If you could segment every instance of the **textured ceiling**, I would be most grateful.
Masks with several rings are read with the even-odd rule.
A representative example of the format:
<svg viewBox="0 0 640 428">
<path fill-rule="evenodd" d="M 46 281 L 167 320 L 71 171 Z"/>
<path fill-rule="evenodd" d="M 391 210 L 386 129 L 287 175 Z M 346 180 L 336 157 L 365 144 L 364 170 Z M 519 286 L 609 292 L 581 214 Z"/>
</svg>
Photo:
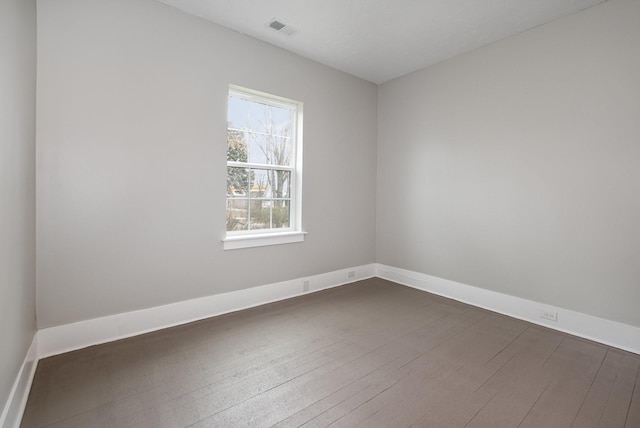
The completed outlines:
<svg viewBox="0 0 640 428">
<path fill-rule="evenodd" d="M 158 0 L 164 3 L 332 67 L 376 83 L 381 83 L 509 36 L 600 3 L 605 0 Z M 298 31 L 292 36 L 286 36 L 265 26 L 274 17 Z"/>
</svg>

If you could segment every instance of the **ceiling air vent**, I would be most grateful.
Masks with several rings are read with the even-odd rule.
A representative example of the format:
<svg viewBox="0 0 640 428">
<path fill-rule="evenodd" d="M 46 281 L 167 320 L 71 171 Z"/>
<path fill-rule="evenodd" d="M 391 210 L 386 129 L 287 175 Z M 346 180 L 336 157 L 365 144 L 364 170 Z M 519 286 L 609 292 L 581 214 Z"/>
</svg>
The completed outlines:
<svg viewBox="0 0 640 428">
<path fill-rule="evenodd" d="M 296 33 L 297 32 L 294 28 L 289 25 L 285 24 L 278 20 L 279 19 L 274 18 L 266 24 L 267 27 L 273 29 L 273 30 L 288 36 L 290 36 Z"/>
</svg>

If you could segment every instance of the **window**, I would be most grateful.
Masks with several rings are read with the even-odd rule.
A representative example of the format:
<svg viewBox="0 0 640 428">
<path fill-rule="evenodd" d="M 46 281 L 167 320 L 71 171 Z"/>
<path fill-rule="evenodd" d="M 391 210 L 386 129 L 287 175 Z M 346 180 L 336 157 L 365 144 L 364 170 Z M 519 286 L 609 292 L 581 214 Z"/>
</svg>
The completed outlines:
<svg viewBox="0 0 640 428">
<path fill-rule="evenodd" d="M 301 129 L 302 103 L 242 88 L 231 86 L 228 97 L 226 228 L 225 249 L 232 249 L 302 241 L 301 222 Z"/>
</svg>

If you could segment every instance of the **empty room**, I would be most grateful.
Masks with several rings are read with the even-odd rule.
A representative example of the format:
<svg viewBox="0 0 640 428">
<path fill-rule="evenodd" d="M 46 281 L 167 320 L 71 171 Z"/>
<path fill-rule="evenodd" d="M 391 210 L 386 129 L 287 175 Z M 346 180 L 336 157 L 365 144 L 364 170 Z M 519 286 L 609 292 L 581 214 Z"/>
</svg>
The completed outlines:
<svg viewBox="0 0 640 428">
<path fill-rule="evenodd" d="M 0 345 L 0 427 L 640 427 L 640 0 L 325 0 L 0 0 Z"/>
</svg>

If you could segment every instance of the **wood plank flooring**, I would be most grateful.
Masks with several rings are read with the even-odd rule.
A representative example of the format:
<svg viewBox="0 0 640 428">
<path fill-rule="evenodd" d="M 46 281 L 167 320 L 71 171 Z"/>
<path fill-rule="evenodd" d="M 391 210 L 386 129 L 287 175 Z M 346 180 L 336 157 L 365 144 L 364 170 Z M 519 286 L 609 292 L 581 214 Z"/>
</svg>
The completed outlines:
<svg viewBox="0 0 640 428">
<path fill-rule="evenodd" d="M 149 334 L 40 360 L 22 423 L 22 427 L 486 427 L 640 427 L 640 356 L 375 278 L 353 284 Z"/>
</svg>

